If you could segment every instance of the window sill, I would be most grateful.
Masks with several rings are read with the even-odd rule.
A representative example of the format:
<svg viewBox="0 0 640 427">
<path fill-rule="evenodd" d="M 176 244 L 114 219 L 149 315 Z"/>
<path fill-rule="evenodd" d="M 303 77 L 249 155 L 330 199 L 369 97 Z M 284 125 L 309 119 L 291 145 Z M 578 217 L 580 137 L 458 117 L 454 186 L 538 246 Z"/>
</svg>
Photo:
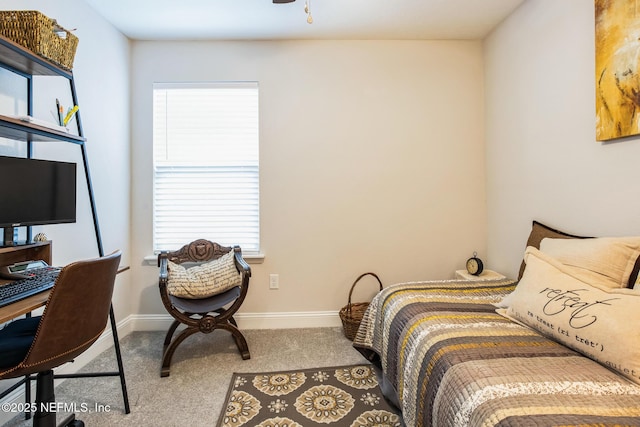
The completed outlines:
<svg viewBox="0 0 640 427">
<path fill-rule="evenodd" d="M 248 264 L 263 264 L 265 256 L 263 253 L 243 254 L 243 258 L 247 261 Z M 153 255 L 149 255 L 144 257 L 144 264 L 149 265 L 157 266 L 157 257 L 158 259 L 157 253 Z"/>
</svg>

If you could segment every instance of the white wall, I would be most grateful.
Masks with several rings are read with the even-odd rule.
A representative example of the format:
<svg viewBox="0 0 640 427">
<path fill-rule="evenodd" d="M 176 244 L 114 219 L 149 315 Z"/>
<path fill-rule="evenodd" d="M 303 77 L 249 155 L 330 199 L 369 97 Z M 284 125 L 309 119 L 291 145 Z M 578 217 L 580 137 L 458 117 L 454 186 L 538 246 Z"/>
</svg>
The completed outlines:
<svg viewBox="0 0 640 427">
<path fill-rule="evenodd" d="M 488 226 L 488 264 L 513 276 L 517 273 L 532 220 L 536 219 L 555 227 L 577 234 L 597 236 L 640 235 L 640 199 L 636 188 L 640 178 L 640 138 L 634 137 L 608 143 L 600 143 L 595 140 L 595 58 L 594 2 L 581 0 L 528 0 L 485 40 L 486 139 Z"/>
<path fill-rule="evenodd" d="M 156 81 L 191 81 L 246 80 L 260 82 L 261 237 L 265 263 L 254 265 L 250 291 L 242 311 L 248 313 L 336 311 L 345 304 L 352 281 L 362 272 L 375 270 L 386 284 L 417 279 L 449 278 L 476 249 L 482 256 L 486 238 L 482 55 L 480 42 L 375 41 L 201 42 L 132 42 L 132 158 L 133 162 L 132 249 L 134 311 L 143 314 L 164 314 L 157 290 L 157 266 L 141 266 L 142 259 L 152 253 L 152 83 Z M 362 282 L 353 300 L 363 300 L 376 288 L 375 282 Z M 268 290 L 268 273 L 280 273 L 280 290 Z"/>
<path fill-rule="evenodd" d="M 123 250 L 123 265 L 130 265 L 129 234 L 130 207 L 129 76 L 129 41 L 102 18 L 82 0 L 62 0 L 51 2 L 32 0 L 0 0 L 0 10 L 38 10 L 51 18 L 57 19 L 64 28 L 74 29 L 79 41 L 73 69 L 90 167 L 105 254 L 117 249 Z M 82 164 L 80 148 L 72 144 L 56 143 L 35 143 L 34 156 L 43 158 L 79 162 L 79 167 L 77 223 L 42 227 L 34 227 L 34 232 L 43 231 L 53 242 L 53 263 L 60 266 L 75 260 L 93 257 L 98 255 Z M 35 116 L 42 119 L 51 119 L 50 112 L 57 96 L 68 106 L 71 102 L 69 87 L 65 80 L 61 82 L 48 77 L 35 80 Z M 118 277 L 114 300 L 114 306 L 117 320 L 123 319 L 131 314 L 129 282 L 129 273 L 123 273 Z"/>
</svg>

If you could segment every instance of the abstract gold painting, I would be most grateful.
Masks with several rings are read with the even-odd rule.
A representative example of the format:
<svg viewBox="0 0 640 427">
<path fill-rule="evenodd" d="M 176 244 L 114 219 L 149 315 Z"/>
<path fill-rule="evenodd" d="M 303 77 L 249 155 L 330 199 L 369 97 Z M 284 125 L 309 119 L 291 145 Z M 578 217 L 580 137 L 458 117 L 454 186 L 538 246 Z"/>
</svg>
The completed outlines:
<svg viewBox="0 0 640 427">
<path fill-rule="evenodd" d="M 640 4 L 640 0 L 595 0 L 596 69 L 596 140 L 603 141 L 640 134 Z"/>
</svg>

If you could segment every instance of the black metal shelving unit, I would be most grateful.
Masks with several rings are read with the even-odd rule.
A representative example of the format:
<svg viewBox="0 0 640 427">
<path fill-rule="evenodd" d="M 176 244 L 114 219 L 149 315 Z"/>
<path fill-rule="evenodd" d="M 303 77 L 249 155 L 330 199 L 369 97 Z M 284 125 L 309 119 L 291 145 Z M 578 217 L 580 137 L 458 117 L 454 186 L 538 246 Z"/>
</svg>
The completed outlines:
<svg viewBox="0 0 640 427">
<path fill-rule="evenodd" d="M 26 122 L 7 116 L 0 115 L 0 137 L 27 142 L 27 156 L 32 157 L 32 142 L 58 141 L 76 144 L 80 147 L 93 220 L 95 235 L 99 256 L 104 256 L 104 254 L 88 160 L 79 110 L 76 114 L 79 135 L 75 135 Z M 64 69 L 53 63 L 42 58 L 23 47 L 4 37 L 0 36 L 0 67 L 25 77 L 27 81 L 28 104 L 27 109 L 28 115 L 33 115 L 33 76 L 59 76 L 68 80 L 70 87 L 73 103 L 78 106 L 77 95 L 72 71 Z M 111 305 L 110 314 L 110 320 L 118 368 L 116 372 L 83 373 L 55 375 L 55 378 L 78 378 L 116 376 L 120 378 L 126 414 L 130 413 L 130 409 L 114 311 Z M 30 400 L 30 378 L 25 378 L 26 385 L 25 390 L 26 399 Z M 15 386 L 1 394 L 1 398 L 17 387 Z M 27 241 L 31 241 L 31 227 L 27 232 Z"/>
</svg>

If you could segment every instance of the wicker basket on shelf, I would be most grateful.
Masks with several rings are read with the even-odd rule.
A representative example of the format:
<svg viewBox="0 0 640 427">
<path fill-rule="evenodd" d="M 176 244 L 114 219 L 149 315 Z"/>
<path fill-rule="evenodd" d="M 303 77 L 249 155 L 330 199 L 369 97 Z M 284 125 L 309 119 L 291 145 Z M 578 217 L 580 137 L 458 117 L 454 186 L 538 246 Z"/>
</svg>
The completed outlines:
<svg viewBox="0 0 640 427">
<path fill-rule="evenodd" d="M 348 304 L 340 310 L 339 315 L 342 321 L 344 332 L 344 334 L 348 339 L 353 341 L 356 335 L 365 312 L 369 305 L 369 302 L 352 303 L 351 300 L 353 291 L 357 283 L 363 278 L 368 275 L 373 276 L 378 281 L 380 292 L 383 288 L 383 284 L 377 275 L 371 272 L 367 272 L 360 275 L 354 282 L 350 290 L 348 298 Z"/>
<path fill-rule="evenodd" d="M 0 34 L 40 56 L 68 70 L 72 70 L 78 38 L 69 31 L 59 26 L 55 20 L 49 18 L 37 11 L 19 10 L 21 11 L 0 11 Z"/>
</svg>

